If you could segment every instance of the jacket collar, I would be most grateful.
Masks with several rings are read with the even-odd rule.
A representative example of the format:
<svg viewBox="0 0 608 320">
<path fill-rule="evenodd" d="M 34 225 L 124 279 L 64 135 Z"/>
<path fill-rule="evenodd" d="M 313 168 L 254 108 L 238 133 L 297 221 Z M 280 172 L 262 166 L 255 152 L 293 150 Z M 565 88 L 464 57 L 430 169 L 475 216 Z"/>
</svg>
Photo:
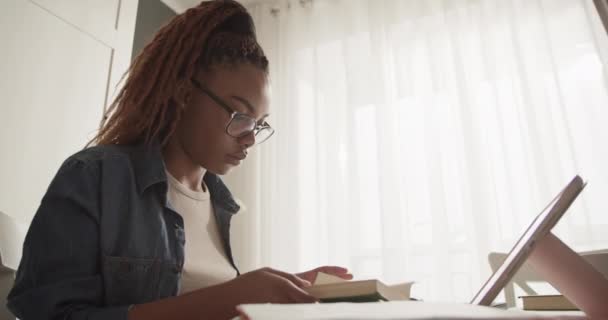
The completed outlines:
<svg viewBox="0 0 608 320">
<path fill-rule="evenodd" d="M 162 156 L 160 144 L 156 141 L 149 144 L 138 144 L 132 149 L 131 156 L 138 188 L 140 195 L 153 185 L 162 184 L 164 192 L 163 198 L 167 204 L 166 196 L 167 180 L 165 166 Z M 221 206 L 233 215 L 241 209 L 227 187 L 217 175 L 207 171 L 203 179 L 209 190 L 212 201 L 216 204 Z"/>
</svg>

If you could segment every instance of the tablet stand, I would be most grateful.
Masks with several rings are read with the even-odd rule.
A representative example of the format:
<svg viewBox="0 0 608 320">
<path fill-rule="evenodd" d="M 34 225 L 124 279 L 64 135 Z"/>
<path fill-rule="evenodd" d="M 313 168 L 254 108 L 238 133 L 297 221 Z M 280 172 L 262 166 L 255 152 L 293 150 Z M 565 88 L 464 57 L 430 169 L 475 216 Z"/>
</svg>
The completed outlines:
<svg viewBox="0 0 608 320">
<path fill-rule="evenodd" d="M 608 319 L 608 280 L 603 275 L 557 237 L 553 233 L 549 233 L 538 242 L 528 258 L 529 262 L 532 266 L 542 277 L 582 311 L 592 320 L 604 320 Z"/>
</svg>

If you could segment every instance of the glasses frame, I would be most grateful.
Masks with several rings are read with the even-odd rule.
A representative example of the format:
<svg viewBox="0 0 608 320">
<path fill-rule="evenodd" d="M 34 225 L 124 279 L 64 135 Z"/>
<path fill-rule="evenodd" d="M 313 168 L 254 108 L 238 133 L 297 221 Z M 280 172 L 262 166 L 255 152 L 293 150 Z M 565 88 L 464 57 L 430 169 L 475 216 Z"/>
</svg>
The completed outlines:
<svg viewBox="0 0 608 320">
<path fill-rule="evenodd" d="M 240 138 L 248 135 L 253 132 L 255 137 L 257 137 L 259 132 L 265 130 L 269 130 L 269 134 L 264 140 L 258 141 L 256 139 L 255 145 L 260 144 L 266 141 L 274 134 L 274 130 L 265 120 L 263 124 L 258 125 L 256 119 L 244 113 L 237 112 L 213 92 L 202 85 L 195 79 L 192 79 L 192 82 L 197 89 L 209 97 L 219 106 L 227 112 L 230 116 L 230 120 L 226 126 L 225 131 L 228 135 L 234 138 Z M 233 135 L 229 131 L 230 126 L 237 117 L 249 119 L 255 124 L 254 128 L 238 136 Z"/>
</svg>

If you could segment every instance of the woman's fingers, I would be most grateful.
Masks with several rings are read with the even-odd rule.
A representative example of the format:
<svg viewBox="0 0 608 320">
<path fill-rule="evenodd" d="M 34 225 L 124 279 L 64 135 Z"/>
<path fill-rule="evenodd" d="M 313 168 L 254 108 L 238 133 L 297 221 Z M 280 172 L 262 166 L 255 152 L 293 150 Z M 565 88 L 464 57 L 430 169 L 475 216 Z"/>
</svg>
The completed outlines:
<svg viewBox="0 0 608 320">
<path fill-rule="evenodd" d="M 314 271 L 321 272 L 339 277 L 343 279 L 349 280 L 353 278 L 352 274 L 348 273 L 348 269 L 342 267 L 336 266 L 325 266 L 314 269 L 316 270 Z"/>
<path fill-rule="evenodd" d="M 302 289 L 294 285 L 292 290 L 290 290 L 290 294 L 291 298 L 294 303 L 311 303 L 318 302 L 318 299 L 308 293 Z"/>
<path fill-rule="evenodd" d="M 308 282 L 303 280 L 296 276 L 289 273 L 269 268 L 264 268 L 263 270 L 274 277 L 282 279 L 281 286 L 283 288 L 282 292 L 286 295 L 289 302 L 292 303 L 310 303 L 317 302 L 317 299 L 302 289 L 303 288 L 296 283 L 298 281 L 308 283 Z"/>
<path fill-rule="evenodd" d="M 310 282 L 299 277 L 293 274 L 269 268 L 268 267 L 261 270 L 280 276 L 289 280 L 297 286 L 300 287 L 307 287 L 312 286 Z"/>
<path fill-rule="evenodd" d="M 250 320 L 250 319 L 247 315 L 241 308 L 240 306 L 237 306 L 236 309 L 239 315 L 239 319 L 242 320 Z"/>
<path fill-rule="evenodd" d="M 335 275 L 348 273 L 348 269 L 343 267 L 337 266 L 321 266 L 323 267 L 316 268 L 315 271 L 318 271 Z"/>
</svg>

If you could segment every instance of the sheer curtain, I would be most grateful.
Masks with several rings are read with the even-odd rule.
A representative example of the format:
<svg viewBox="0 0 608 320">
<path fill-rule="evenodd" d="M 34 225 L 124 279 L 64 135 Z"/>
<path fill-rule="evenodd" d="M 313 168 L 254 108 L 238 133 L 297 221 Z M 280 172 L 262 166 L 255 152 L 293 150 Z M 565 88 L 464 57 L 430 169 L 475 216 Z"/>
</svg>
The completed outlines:
<svg viewBox="0 0 608 320">
<path fill-rule="evenodd" d="M 358 279 L 378 278 L 390 283 L 415 279 L 414 295 L 429 300 L 468 301 L 490 273 L 486 255 L 491 251 L 507 251 L 535 215 L 576 174 L 581 174 L 590 184 L 557 227 L 556 234 L 577 250 L 608 248 L 608 95 L 607 66 L 608 40 L 591 0 L 506 1 L 368 0 L 271 1 L 249 6 L 257 24 L 259 38 L 270 59 L 273 94 L 271 123 L 277 130 L 273 138 L 253 151 L 250 160 L 226 179 L 247 208 L 234 219 L 233 244 L 239 264 L 246 270 L 267 265 L 295 272 L 326 263 L 348 266 Z"/>
</svg>

